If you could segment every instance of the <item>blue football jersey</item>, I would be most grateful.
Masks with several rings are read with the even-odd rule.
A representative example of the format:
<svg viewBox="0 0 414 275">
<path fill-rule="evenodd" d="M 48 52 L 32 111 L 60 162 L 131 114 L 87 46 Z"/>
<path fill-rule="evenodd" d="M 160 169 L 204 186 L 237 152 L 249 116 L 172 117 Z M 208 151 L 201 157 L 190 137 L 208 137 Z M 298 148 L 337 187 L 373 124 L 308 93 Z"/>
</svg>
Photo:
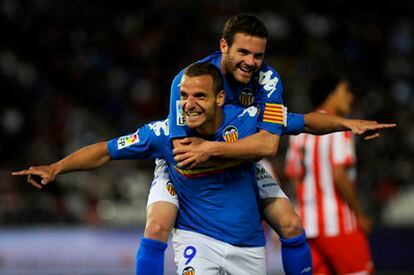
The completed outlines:
<svg viewBox="0 0 414 275">
<path fill-rule="evenodd" d="M 112 159 L 137 159 L 162 158 L 167 161 L 171 180 L 177 192 L 180 205 L 176 223 L 176 228 L 197 232 L 233 245 L 252 247 L 263 246 L 265 242 L 261 220 L 260 200 L 255 175 L 255 165 L 248 162 L 242 163 L 238 161 L 231 162 L 211 168 L 206 168 L 187 170 L 178 168 L 172 154 L 172 145 L 170 141 L 168 120 L 150 123 L 138 129 L 135 133 L 110 140 L 107 144 Z M 232 142 L 257 132 L 257 121 L 260 114 L 258 108 L 254 107 L 244 108 L 233 105 L 224 105 L 223 110 L 224 116 L 223 123 L 215 135 L 203 138 L 214 141 Z M 190 135 L 197 136 L 195 131 Z"/>
<path fill-rule="evenodd" d="M 235 104 L 243 107 L 256 106 L 260 111 L 259 116 L 259 120 L 257 125 L 258 129 L 263 129 L 269 132 L 277 135 L 288 134 L 297 134 L 297 132 L 289 132 L 283 127 L 287 125 L 285 117 L 288 121 L 291 114 L 285 114 L 286 110 L 283 105 L 283 89 L 280 77 L 277 71 L 272 68 L 264 62 L 261 67 L 252 77 L 249 83 L 245 84 L 239 84 L 231 85 L 224 77 L 224 85 L 226 104 Z M 170 137 L 173 139 L 189 136 L 190 132 L 185 126 L 184 119 L 180 104 L 180 82 L 185 70 L 184 68 L 174 79 L 171 86 L 170 99 L 170 111 L 169 115 L 170 121 Z M 221 52 L 216 52 L 197 62 L 209 62 L 220 69 L 220 65 L 222 56 Z"/>
</svg>

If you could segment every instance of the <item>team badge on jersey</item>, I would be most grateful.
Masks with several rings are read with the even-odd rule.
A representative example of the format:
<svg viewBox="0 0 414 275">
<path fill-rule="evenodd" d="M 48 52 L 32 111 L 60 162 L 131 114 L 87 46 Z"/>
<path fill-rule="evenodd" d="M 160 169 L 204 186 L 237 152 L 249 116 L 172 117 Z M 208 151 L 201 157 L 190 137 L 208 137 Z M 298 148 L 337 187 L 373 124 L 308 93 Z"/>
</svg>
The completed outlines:
<svg viewBox="0 0 414 275">
<path fill-rule="evenodd" d="M 254 93 L 251 89 L 247 88 L 243 88 L 239 93 L 239 101 L 242 106 L 247 107 L 251 106 L 253 104 L 254 100 Z"/>
<path fill-rule="evenodd" d="M 176 190 L 173 185 L 170 181 L 166 183 L 166 188 L 170 195 L 174 197 L 174 196 L 178 195 L 177 194 Z"/>
<path fill-rule="evenodd" d="M 187 267 L 185 267 L 182 273 L 182 275 L 195 275 L 196 273 L 195 274 L 195 269 L 193 267 L 189 266 Z"/>
<path fill-rule="evenodd" d="M 118 149 L 119 150 L 120 150 L 124 148 L 139 142 L 139 140 L 138 131 L 134 133 L 129 135 L 123 136 L 119 138 L 117 143 Z"/>
<path fill-rule="evenodd" d="M 223 139 L 227 142 L 234 142 L 238 140 L 238 131 L 236 127 L 232 126 L 227 126 L 223 132 Z"/>
</svg>

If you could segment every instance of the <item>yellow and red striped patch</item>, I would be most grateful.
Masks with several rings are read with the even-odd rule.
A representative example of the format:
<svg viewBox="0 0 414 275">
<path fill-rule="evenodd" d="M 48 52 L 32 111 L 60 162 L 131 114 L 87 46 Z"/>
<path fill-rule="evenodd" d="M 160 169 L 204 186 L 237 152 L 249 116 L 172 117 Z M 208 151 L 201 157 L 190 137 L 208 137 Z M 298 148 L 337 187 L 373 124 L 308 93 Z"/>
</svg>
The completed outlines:
<svg viewBox="0 0 414 275">
<path fill-rule="evenodd" d="M 277 124 L 281 124 L 285 126 L 287 126 L 287 109 L 284 105 L 280 104 L 270 103 L 266 103 L 264 112 L 263 117 L 263 122 L 267 122 Z"/>
<path fill-rule="evenodd" d="M 194 178 L 206 176 L 214 174 L 224 173 L 226 169 L 232 168 L 238 166 L 243 162 L 239 160 L 235 160 L 219 166 L 208 168 L 191 169 L 189 170 L 185 169 L 181 169 L 176 166 L 175 165 L 175 170 L 182 175 L 188 178 Z"/>
</svg>

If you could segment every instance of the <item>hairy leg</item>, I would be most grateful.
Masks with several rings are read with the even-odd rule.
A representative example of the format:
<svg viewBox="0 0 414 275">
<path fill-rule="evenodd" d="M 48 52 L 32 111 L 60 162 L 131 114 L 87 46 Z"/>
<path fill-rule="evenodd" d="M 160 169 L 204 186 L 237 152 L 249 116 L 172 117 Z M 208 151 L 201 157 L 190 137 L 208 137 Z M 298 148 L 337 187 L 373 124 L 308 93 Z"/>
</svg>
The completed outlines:
<svg viewBox="0 0 414 275">
<path fill-rule="evenodd" d="M 158 201 L 149 205 L 147 209 L 147 221 L 144 236 L 141 240 L 141 243 L 137 255 L 136 270 L 136 274 L 141 275 L 164 275 L 164 253 L 167 247 L 167 244 L 170 232 L 171 232 L 175 222 L 178 210 L 177 206 L 175 204 L 163 201 Z"/>
<path fill-rule="evenodd" d="M 147 217 L 145 230 L 144 235 L 147 238 L 164 242 L 167 242 L 170 233 L 175 223 L 178 211 L 177 207 L 173 204 L 168 202 L 161 201 L 151 204 L 147 209 Z"/>
<path fill-rule="evenodd" d="M 280 236 L 284 238 L 289 238 L 301 235 L 302 233 L 302 224 L 299 215 L 295 212 L 293 207 L 289 200 L 285 198 L 280 197 L 278 198 L 271 198 L 263 200 L 263 213 L 265 217 L 267 222 L 278 234 Z"/>
</svg>

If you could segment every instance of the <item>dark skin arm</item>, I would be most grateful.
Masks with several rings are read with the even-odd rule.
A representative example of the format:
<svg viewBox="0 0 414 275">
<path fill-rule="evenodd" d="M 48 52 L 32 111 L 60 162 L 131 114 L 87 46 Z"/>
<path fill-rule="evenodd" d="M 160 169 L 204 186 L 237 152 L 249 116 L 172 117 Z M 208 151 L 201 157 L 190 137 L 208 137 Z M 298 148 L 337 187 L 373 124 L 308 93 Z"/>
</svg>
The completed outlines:
<svg viewBox="0 0 414 275">
<path fill-rule="evenodd" d="M 336 165 L 333 172 L 334 176 L 334 180 L 335 186 L 338 192 L 344 201 L 347 202 L 351 209 L 355 212 L 357 219 L 358 224 L 361 229 L 367 234 L 371 232 L 372 227 L 373 223 L 371 219 L 366 215 L 359 201 L 355 188 L 353 184 L 349 179 L 347 172 L 347 168 L 342 165 Z"/>
</svg>

